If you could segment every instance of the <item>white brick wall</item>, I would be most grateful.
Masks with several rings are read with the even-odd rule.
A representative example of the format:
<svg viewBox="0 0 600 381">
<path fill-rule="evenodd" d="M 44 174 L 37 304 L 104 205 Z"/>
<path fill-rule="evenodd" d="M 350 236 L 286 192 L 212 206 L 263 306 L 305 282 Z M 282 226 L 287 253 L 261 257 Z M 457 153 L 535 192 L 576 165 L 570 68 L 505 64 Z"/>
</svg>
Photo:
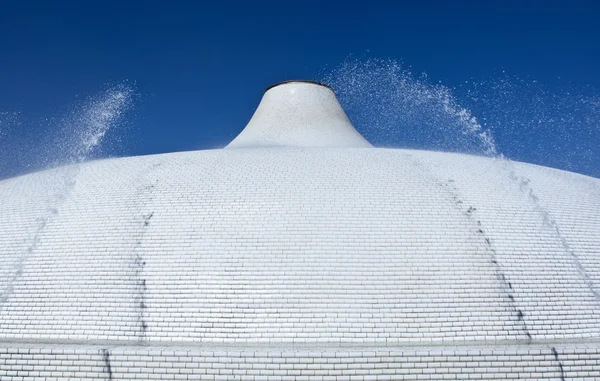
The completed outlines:
<svg viewBox="0 0 600 381">
<path fill-rule="evenodd" d="M 597 380 L 600 376 L 600 370 L 597 366 L 600 360 L 600 352 L 596 346 L 569 345 L 553 348 L 538 345 L 459 348 L 407 348 L 314 350 L 303 351 L 236 349 L 222 350 L 158 347 L 153 348 L 122 346 L 115 348 L 107 348 L 83 346 L 55 346 L 51 348 L 28 345 L 15 348 L 0 348 L 0 378 L 15 380 L 80 380 L 95 379 L 134 380 L 138 379 L 225 380 L 397 380 L 465 380 L 469 379 L 488 380 L 542 379 L 547 380 Z"/>
<path fill-rule="evenodd" d="M 205 151 L 105 160 L 0 181 L 0 349 L 0 377 L 19 379 L 13 372 L 45 372 L 40 378 L 106 378 L 102 348 L 110 353 L 114 379 L 131 379 L 136 372 L 167 380 L 167 374 L 210 378 L 306 376 L 316 380 L 329 375 L 344 379 L 397 379 L 396 375 L 435 379 L 479 378 L 561 379 L 557 360 L 550 350 L 554 346 L 568 379 L 597 376 L 585 374 L 600 366 L 597 353 L 600 349 L 600 180 L 542 167 L 455 154 L 383 149 L 251 149 Z M 145 353 L 165 345 L 189 348 L 222 348 L 225 355 L 207 365 L 194 353 L 187 362 L 174 355 Z M 481 345 L 504 348 L 511 360 L 475 355 Z M 272 346 L 280 347 L 299 367 L 275 367 Z M 576 342 L 592 352 L 584 364 L 569 358 Z M 242 369 L 226 366 L 225 358 L 236 358 L 254 366 Z M 174 365 L 182 361 L 206 372 L 189 374 Z M 251 357 L 240 345 L 265 349 L 263 354 Z M 144 359 L 130 364 L 116 359 L 129 353 Z M 321 368 L 319 359 L 352 359 Z M 76 357 L 99 365 L 70 364 Z M 396 347 L 405 361 L 387 354 Z M 406 347 L 423 346 L 425 353 L 411 352 Z M 25 347 L 40 353 L 18 353 Z M 63 348 L 75 351 L 60 358 Z"/>
</svg>

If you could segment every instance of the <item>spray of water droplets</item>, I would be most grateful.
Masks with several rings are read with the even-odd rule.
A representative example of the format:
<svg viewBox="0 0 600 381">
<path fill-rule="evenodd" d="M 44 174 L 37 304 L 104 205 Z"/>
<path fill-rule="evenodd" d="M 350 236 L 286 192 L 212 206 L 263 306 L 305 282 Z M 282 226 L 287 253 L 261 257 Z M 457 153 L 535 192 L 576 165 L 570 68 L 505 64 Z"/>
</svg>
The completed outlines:
<svg viewBox="0 0 600 381">
<path fill-rule="evenodd" d="M 464 104 L 480 117 L 483 125 L 493 131 L 495 137 L 502 145 L 504 154 L 508 157 L 527 162 L 578 172 L 600 178 L 600 108 L 600 96 L 593 88 L 569 85 L 556 85 L 551 87 L 533 79 L 515 77 L 502 72 L 487 80 L 469 81 L 456 89 Z"/>
<path fill-rule="evenodd" d="M 348 60 L 339 67 L 324 75 L 321 81 L 334 88 L 339 99 L 352 122 L 363 135 L 375 145 L 449 151 L 456 151 L 493 156 L 497 155 L 496 145 L 490 132 L 482 127 L 476 118 L 465 108 L 460 105 L 449 88 L 439 84 L 431 84 L 426 75 L 416 76 L 398 62 L 393 60 L 374 59 L 360 60 Z"/>
<path fill-rule="evenodd" d="M 19 113 L 17 112 L 0 111 L 0 143 L 3 137 L 8 133 L 8 131 L 12 129 L 19 124 Z"/>
<path fill-rule="evenodd" d="M 25 142 L 25 145 L 7 144 L 8 150 L 4 148 L 4 143 L 0 148 L 0 164 L 3 171 L 0 177 L 34 169 L 39 169 L 66 164 L 77 164 L 100 154 L 101 143 L 105 140 L 107 133 L 121 124 L 125 114 L 132 106 L 133 91 L 129 86 L 120 85 L 108 89 L 86 100 L 57 122 L 52 120 L 45 125 L 51 128 L 45 133 L 39 134 L 40 129 L 24 130 L 34 135 L 26 136 L 20 129 L 16 129 L 17 142 Z M 54 171 L 51 176 L 41 177 L 37 185 L 40 186 L 40 195 L 46 203 L 37 213 L 36 222 L 24 247 L 14 260 L 13 270 L 6 278 L 0 293 L 0 312 L 14 292 L 14 288 L 22 274 L 26 261 L 35 250 L 46 228 L 61 212 L 61 206 L 72 192 L 80 169 L 80 165 L 69 165 Z M 23 152 L 18 155 L 18 148 Z M 17 165 L 16 169 L 11 164 Z"/>
<path fill-rule="evenodd" d="M 522 79 L 501 73 L 487 80 L 471 80 L 455 88 L 432 83 L 424 73 L 418 77 L 396 60 L 371 59 L 350 59 L 322 76 L 321 80 L 333 87 L 352 122 L 363 135 L 375 145 L 477 154 L 528 162 L 600 177 L 600 95 L 592 88 L 567 86 L 550 88 L 532 79 Z"/>
<path fill-rule="evenodd" d="M 77 163 L 111 153 L 111 145 L 117 145 L 119 136 L 114 133 L 108 140 L 111 131 L 123 126 L 132 107 L 135 93 L 131 86 L 124 84 L 120 84 L 108 88 L 74 105 L 64 116 L 57 118 L 49 118 L 37 123 L 22 123 L 17 129 L 14 122 L 7 130 L 6 139 L 0 140 L 0 179 L 36 170 Z"/>
<path fill-rule="evenodd" d="M 95 157 L 101 153 L 100 148 L 108 132 L 116 127 L 122 122 L 125 115 L 132 107 L 133 91 L 131 87 L 120 85 L 119 86 L 111 88 L 87 100 L 81 107 L 71 114 L 65 122 L 67 136 L 62 141 L 66 146 L 69 157 L 65 157 L 66 161 L 80 162 Z"/>
</svg>

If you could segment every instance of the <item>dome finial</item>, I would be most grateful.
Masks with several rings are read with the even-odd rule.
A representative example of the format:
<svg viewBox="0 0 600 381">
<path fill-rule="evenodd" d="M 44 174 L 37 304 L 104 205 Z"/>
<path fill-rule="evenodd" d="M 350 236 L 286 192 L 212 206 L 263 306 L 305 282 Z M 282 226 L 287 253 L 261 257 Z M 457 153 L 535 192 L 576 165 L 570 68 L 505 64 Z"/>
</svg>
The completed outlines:
<svg viewBox="0 0 600 381">
<path fill-rule="evenodd" d="M 267 88 L 259 105 L 247 126 L 226 148 L 238 148 L 280 146 L 309 147 L 372 147 L 370 143 L 356 130 L 349 120 L 330 87 L 319 82 L 294 80 L 278 83 Z"/>
</svg>

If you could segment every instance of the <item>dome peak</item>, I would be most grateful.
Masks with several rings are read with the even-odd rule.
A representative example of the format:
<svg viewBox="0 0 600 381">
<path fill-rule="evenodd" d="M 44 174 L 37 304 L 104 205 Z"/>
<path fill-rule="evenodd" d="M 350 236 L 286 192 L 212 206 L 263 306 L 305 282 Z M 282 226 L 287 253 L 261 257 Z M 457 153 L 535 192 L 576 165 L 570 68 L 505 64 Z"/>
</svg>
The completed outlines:
<svg viewBox="0 0 600 381">
<path fill-rule="evenodd" d="M 333 88 L 321 82 L 310 80 L 288 80 L 280 82 L 274 84 L 270 86 L 265 89 L 265 93 L 271 89 L 276 87 L 279 86 L 288 84 L 301 83 L 311 84 L 321 86 L 329 89 L 333 92 Z"/>
<path fill-rule="evenodd" d="M 293 80 L 275 84 L 267 88 L 259 105 L 251 119 L 244 129 L 226 148 L 240 148 L 278 146 L 307 147 L 372 147 L 370 143 L 356 130 L 349 120 L 330 87 L 319 82 L 298 80 Z"/>
</svg>

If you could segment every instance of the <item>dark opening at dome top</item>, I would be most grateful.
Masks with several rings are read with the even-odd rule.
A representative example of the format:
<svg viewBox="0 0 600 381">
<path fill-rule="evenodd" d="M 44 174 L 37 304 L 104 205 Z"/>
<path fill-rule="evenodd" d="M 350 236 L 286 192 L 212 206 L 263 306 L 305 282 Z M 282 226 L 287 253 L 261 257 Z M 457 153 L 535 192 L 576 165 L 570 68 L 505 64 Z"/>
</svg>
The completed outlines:
<svg viewBox="0 0 600 381">
<path fill-rule="evenodd" d="M 266 92 L 274 87 L 286 84 L 295 83 L 306 83 L 313 84 L 325 87 L 333 91 L 334 91 L 332 87 L 323 83 L 317 81 L 307 80 L 288 80 L 280 82 L 279 82 L 272 85 L 266 88 L 265 91 Z"/>
</svg>

